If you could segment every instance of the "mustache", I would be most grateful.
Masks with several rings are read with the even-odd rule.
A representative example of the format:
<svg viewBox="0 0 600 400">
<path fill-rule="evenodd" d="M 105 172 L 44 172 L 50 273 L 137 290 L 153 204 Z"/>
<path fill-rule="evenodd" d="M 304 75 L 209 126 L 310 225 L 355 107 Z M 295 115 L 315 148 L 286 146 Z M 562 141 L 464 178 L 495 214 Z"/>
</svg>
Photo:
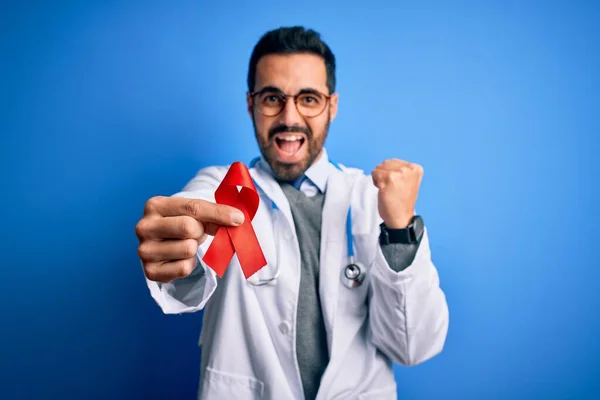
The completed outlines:
<svg viewBox="0 0 600 400">
<path fill-rule="evenodd" d="M 293 125 L 295 126 L 289 126 L 285 124 L 281 124 L 274 127 L 269 130 L 269 140 L 273 138 L 276 135 L 280 133 L 304 133 L 310 141 L 312 138 L 312 131 L 308 127 L 304 127 Z"/>
</svg>

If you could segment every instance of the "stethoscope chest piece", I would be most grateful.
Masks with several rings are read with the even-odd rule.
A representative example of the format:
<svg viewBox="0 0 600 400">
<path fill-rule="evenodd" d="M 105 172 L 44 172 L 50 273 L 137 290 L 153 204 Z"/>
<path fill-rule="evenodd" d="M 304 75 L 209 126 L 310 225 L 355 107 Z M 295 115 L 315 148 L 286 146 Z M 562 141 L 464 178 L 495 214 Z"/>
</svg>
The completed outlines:
<svg viewBox="0 0 600 400">
<path fill-rule="evenodd" d="M 366 275 L 364 267 L 359 264 L 355 262 L 351 262 L 344 268 L 343 273 L 342 279 L 345 286 L 349 288 L 355 288 L 361 285 L 364 281 Z"/>
</svg>

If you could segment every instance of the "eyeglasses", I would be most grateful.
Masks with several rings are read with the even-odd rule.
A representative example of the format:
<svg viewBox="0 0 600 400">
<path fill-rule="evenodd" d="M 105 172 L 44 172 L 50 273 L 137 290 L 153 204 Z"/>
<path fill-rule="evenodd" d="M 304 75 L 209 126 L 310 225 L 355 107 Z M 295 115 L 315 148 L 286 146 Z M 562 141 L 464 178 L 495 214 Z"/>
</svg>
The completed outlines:
<svg viewBox="0 0 600 400">
<path fill-rule="evenodd" d="M 293 100 L 299 113 L 304 117 L 311 118 L 318 116 L 324 111 L 331 97 L 331 96 L 312 89 L 304 90 L 295 95 L 288 95 L 274 88 L 264 88 L 257 92 L 249 93 L 253 99 L 254 107 L 262 114 L 269 117 L 276 116 L 282 112 L 285 107 L 286 103 L 289 99 Z"/>
</svg>

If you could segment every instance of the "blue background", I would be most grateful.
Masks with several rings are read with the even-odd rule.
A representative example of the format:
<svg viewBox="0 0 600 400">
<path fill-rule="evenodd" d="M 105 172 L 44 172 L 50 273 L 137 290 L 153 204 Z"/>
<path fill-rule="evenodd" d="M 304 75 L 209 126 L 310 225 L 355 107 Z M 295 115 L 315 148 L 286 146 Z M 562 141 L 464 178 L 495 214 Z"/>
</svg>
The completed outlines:
<svg viewBox="0 0 600 400">
<path fill-rule="evenodd" d="M 0 9 L 0 211 L 1 279 L 0 399 L 191 399 L 196 395 L 200 351 L 196 346 L 202 315 L 163 316 L 149 295 L 137 257 L 134 227 L 149 196 L 176 193 L 201 166 L 249 160 L 258 153 L 245 105 L 247 63 L 252 47 L 264 31 L 282 25 L 303 24 L 320 30 L 337 55 L 340 109 L 326 145 L 335 160 L 369 171 L 386 158 L 397 157 L 421 163 L 426 171 L 417 207 L 429 226 L 433 254 L 450 307 L 451 320 L 446 349 L 438 358 L 415 368 L 396 368 L 400 398 L 422 399 L 589 398 L 600 396 L 600 333 L 597 244 L 599 233 L 597 164 L 600 100 L 600 8 L 592 2 L 370 2 L 355 6 L 326 3 L 243 2 L 237 5 L 198 1 L 92 2 L 42 4 L 5 2 Z"/>
</svg>

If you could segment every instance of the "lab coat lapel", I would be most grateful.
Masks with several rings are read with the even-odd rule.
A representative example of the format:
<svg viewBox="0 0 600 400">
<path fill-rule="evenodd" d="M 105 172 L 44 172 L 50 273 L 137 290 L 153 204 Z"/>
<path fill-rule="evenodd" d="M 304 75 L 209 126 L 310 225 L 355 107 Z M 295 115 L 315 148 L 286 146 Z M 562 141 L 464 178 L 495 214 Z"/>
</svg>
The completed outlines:
<svg viewBox="0 0 600 400">
<path fill-rule="evenodd" d="M 337 170 L 330 175 L 327 184 L 327 189 L 322 216 L 320 264 L 320 285 L 319 290 L 324 318 L 327 329 L 327 336 L 330 355 L 333 351 L 332 345 L 336 343 L 333 339 L 337 329 L 343 329 L 343 327 L 336 327 L 335 322 L 340 281 L 341 266 L 345 262 L 347 254 L 346 227 L 346 218 L 349 207 L 352 188 L 351 177 Z"/>
<path fill-rule="evenodd" d="M 263 246 L 271 250 L 267 257 L 268 265 L 256 273 L 260 279 L 269 279 L 274 276 L 277 269 L 279 269 L 279 277 L 273 290 L 265 290 L 265 287 L 254 287 L 263 307 L 268 307 L 271 302 L 281 302 L 284 297 L 292 295 L 295 300 L 297 298 L 300 275 L 300 265 L 295 263 L 300 259 L 298 246 L 292 245 L 296 239 L 295 225 L 288 200 L 279 184 L 272 176 L 269 171 L 259 167 L 250 169 L 250 173 L 261 197 L 261 209 L 272 216 L 263 218 L 260 223 L 255 219 L 255 230 L 258 237 Z M 280 222 L 275 225 L 271 224 L 276 213 Z M 279 211 L 274 211 L 272 207 L 272 200 L 276 205 Z"/>
<path fill-rule="evenodd" d="M 283 214 L 288 222 L 289 226 L 294 227 L 293 219 L 289 203 L 277 181 L 272 176 L 269 172 L 261 168 L 255 167 L 249 170 L 252 177 L 254 180 L 260 195 L 261 190 L 265 196 L 272 201 L 274 201 L 276 205 Z M 267 204 L 270 209 L 272 204 Z M 260 199 L 263 201 L 264 197 Z"/>
</svg>

